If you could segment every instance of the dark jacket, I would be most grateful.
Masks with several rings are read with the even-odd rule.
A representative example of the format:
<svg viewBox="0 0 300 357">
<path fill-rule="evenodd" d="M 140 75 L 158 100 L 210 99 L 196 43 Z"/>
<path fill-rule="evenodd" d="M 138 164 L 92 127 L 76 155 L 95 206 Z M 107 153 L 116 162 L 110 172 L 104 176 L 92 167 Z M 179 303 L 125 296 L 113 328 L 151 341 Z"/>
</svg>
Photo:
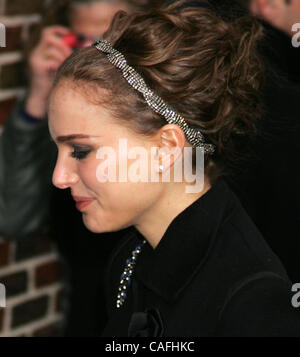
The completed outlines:
<svg viewBox="0 0 300 357">
<path fill-rule="evenodd" d="M 237 195 L 248 213 L 269 245 L 280 258 L 292 281 L 298 282 L 300 278 L 300 266 L 299 262 L 300 240 L 300 169 L 299 165 L 300 145 L 300 112 L 299 108 L 300 88 L 300 82 L 297 83 L 296 66 L 291 63 L 294 58 L 299 72 L 300 48 L 293 48 L 289 37 L 264 23 L 266 40 L 261 44 L 261 50 L 264 55 L 265 63 L 265 84 L 263 94 L 264 111 L 262 120 L 258 121 L 259 134 L 252 149 L 247 146 L 247 150 L 254 153 L 252 161 L 247 162 L 241 175 L 233 175 L 230 179 L 231 188 Z M 290 79 L 294 78 L 294 82 Z"/>
<path fill-rule="evenodd" d="M 22 117 L 22 113 L 24 106 L 24 100 L 20 100 L 13 110 L 4 128 L 3 134 L 0 137 L 0 234 L 9 239 L 18 239 L 38 231 L 46 220 L 49 213 L 49 206 L 51 183 L 51 178 L 56 158 L 56 150 L 55 145 L 50 139 L 47 120 L 40 120 L 35 123 L 25 121 Z"/>
<path fill-rule="evenodd" d="M 107 297 L 109 321 L 102 336 L 264 336 L 300 336 L 300 311 L 291 305 L 291 283 L 281 263 L 268 246 L 245 212 L 236 197 L 223 181 L 219 180 L 208 192 L 183 211 L 173 220 L 155 250 L 147 243 L 143 246 L 135 266 L 131 284 L 127 291 L 127 297 L 123 306 L 117 308 L 116 303 L 120 276 L 123 271 L 126 259 L 130 257 L 132 251 L 144 238 L 133 228 L 114 253 L 108 268 Z"/>
</svg>

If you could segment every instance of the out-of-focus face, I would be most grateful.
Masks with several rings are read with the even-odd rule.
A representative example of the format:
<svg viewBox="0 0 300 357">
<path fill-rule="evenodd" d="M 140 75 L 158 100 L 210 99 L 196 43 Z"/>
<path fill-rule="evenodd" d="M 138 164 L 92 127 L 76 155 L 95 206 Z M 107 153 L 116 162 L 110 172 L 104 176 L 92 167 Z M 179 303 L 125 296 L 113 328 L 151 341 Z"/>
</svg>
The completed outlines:
<svg viewBox="0 0 300 357">
<path fill-rule="evenodd" d="M 287 6 L 288 9 L 287 14 L 287 27 L 288 31 L 291 31 L 292 26 L 296 23 L 300 23 L 300 1 L 298 0 L 291 0 L 290 4 L 288 5 Z"/>
<path fill-rule="evenodd" d="M 75 5 L 71 11 L 70 18 L 70 26 L 73 32 L 87 36 L 100 36 L 104 34 L 108 28 L 114 16 L 117 12 L 121 10 L 129 12 L 129 7 L 122 3 L 110 3 L 107 1 L 96 1 L 89 4 L 79 5 Z"/>
<path fill-rule="evenodd" d="M 290 2 L 286 2 L 286 0 L 268 0 L 262 2 L 258 0 L 251 0 L 250 5 L 250 9 L 253 14 L 262 18 L 273 26 L 289 35 L 293 34 L 291 30 L 293 25 L 296 23 L 300 23 L 300 0 L 290 0 Z"/>
<path fill-rule="evenodd" d="M 107 110 L 100 106 L 89 103 L 78 89 L 74 89 L 71 81 L 64 81 L 55 88 L 50 98 L 49 109 L 49 127 L 51 135 L 58 147 L 58 156 L 56 165 L 53 175 L 53 184 L 60 189 L 70 188 L 73 196 L 77 203 L 77 208 L 83 213 L 83 221 L 88 229 L 96 233 L 119 230 L 135 224 L 147 213 L 162 196 L 163 184 L 155 182 L 99 182 L 99 166 L 107 158 L 99 159 L 99 149 L 109 145 L 117 154 L 119 150 L 119 139 L 127 139 L 128 152 L 132 147 L 142 147 L 150 151 L 151 141 L 127 128 L 121 123 L 117 123 Z M 129 168 L 134 159 L 128 159 L 127 153 L 121 151 L 116 161 L 116 172 L 118 178 L 120 161 Z"/>
</svg>

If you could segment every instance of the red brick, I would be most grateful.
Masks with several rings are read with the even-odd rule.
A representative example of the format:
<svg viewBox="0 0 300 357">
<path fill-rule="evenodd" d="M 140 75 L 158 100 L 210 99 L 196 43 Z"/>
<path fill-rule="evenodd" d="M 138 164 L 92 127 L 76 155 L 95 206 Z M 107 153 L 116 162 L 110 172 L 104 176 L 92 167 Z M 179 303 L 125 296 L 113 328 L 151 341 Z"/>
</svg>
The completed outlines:
<svg viewBox="0 0 300 357">
<path fill-rule="evenodd" d="M 0 267 L 2 267 L 8 265 L 9 262 L 10 246 L 9 242 L 4 242 L 0 243 Z"/>
<path fill-rule="evenodd" d="M 58 261 L 52 261 L 52 262 L 41 265 L 36 268 L 35 273 L 35 286 L 37 287 L 41 287 L 60 281 L 61 277 L 61 269 L 60 262 Z"/>
<path fill-rule="evenodd" d="M 8 118 L 8 117 L 16 102 L 16 98 L 11 98 L 13 99 L 10 99 L 0 102 L 0 125 L 4 124 Z"/>
<path fill-rule="evenodd" d="M 49 253 L 53 251 L 55 247 L 53 241 L 52 241 L 48 231 L 48 226 L 44 227 L 31 235 L 29 235 L 20 240 L 16 241 L 15 259 L 17 262 L 29 259 Z"/>
<path fill-rule="evenodd" d="M 0 332 L 2 331 L 3 327 L 4 313 L 4 309 L 2 308 L 0 308 Z"/>
<path fill-rule="evenodd" d="M 41 12 L 40 11 L 44 8 L 43 7 L 45 0 L 31 0 L 24 3 L 24 0 L 8 0 L 7 2 L 6 0 L 5 13 L 7 15 L 28 14 Z"/>
<path fill-rule="evenodd" d="M 38 40 L 40 38 L 42 29 L 41 27 L 41 23 L 39 22 L 31 24 L 28 27 L 28 38 L 25 38 L 25 40 L 31 39 L 31 37 L 35 37 L 38 36 Z"/>
<path fill-rule="evenodd" d="M 47 314 L 49 303 L 49 296 L 44 295 L 37 298 L 26 301 L 17 305 L 13 307 L 12 314 L 12 318 L 11 327 L 14 328 L 18 326 L 27 324 L 31 322 L 42 318 L 46 316 Z"/>
<path fill-rule="evenodd" d="M 24 62 L 16 62 L 18 63 L 14 63 L 3 66 L 1 70 L 0 79 L 0 88 L 3 89 L 9 89 L 24 86 L 26 85 L 25 72 L 25 66 Z"/>
<path fill-rule="evenodd" d="M 20 50 L 22 46 L 22 41 L 21 37 L 22 31 L 22 27 L 20 26 L 16 27 L 10 27 L 12 28 L 6 27 L 6 47 L 2 48 L 0 48 L 0 54 L 4 52 L 15 51 Z"/>
<path fill-rule="evenodd" d="M 5 285 L 6 291 L 6 296 L 9 297 L 22 294 L 22 293 L 26 292 L 28 283 L 28 275 L 26 271 L 27 270 L 24 270 L 16 273 L 12 273 L 2 276 L 0 276 L 0 282 Z"/>
</svg>

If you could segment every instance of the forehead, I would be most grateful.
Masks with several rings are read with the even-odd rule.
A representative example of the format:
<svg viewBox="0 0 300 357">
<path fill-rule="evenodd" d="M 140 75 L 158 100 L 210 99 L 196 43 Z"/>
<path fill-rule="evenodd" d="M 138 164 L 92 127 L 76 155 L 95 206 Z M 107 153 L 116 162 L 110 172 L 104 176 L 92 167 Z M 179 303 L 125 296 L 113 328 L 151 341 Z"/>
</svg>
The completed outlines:
<svg viewBox="0 0 300 357">
<path fill-rule="evenodd" d="M 117 145 L 120 139 L 127 139 L 130 146 L 134 145 L 143 146 L 145 143 L 145 138 L 142 134 L 137 134 L 133 129 L 122 120 L 113 117 L 108 108 L 98 104 L 94 104 L 88 101 L 86 97 L 88 93 L 85 88 L 78 89 L 72 81 L 67 80 L 61 82 L 53 91 L 49 99 L 48 118 L 49 131 L 54 140 L 62 136 L 82 136 L 96 137 L 100 138 L 99 144 L 106 145 Z M 99 89 L 96 95 L 105 95 L 104 89 Z"/>
<path fill-rule="evenodd" d="M 90 103 L 81 92 L 81 90 L 77 89 L 70 83 L 62 83 L 55 88 L 50 97 L 49 102 L 49 108 L 48 112 L 49 118 L 49 128 L 52 136 L 61 136 L 73 134 L 98 135 L 102 132 L 106 132 L 119 130 L 123 130 L 116 122 L 107 109 L 102 106 Z M 98 94 L 101 95 L 101 89 Z"/>
</svg>

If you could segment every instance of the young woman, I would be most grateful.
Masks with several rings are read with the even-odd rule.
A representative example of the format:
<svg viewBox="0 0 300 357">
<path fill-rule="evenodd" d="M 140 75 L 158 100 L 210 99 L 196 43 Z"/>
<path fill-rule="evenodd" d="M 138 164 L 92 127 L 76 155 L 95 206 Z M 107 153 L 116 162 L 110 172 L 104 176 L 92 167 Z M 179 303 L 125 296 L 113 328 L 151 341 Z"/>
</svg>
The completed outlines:
<svg viewBox="0 0 300 357">
<path fill-rule="evenodd" d="M 87 228 L 93 232 L 102 233 L 129 228 L 129 232 L 114 252 L 107 270 L 107 310 L 109 319 L 102 336 L 300 336 L 300 313 L 292 307 L 290 299 L 291 284 L 281 263 L 266 244 L 235 196 L 220 176 L 221 170 L 231 166 L 239 152 L 235 151 L 243 136 L 250 133 L 257 113 L 261 71 L 255 46 L 261 32 L 259 26 L 252 20 L 245 18 L 228 25 L 207 9 L 184 7 L 180 2 L 165 9 L 127 16 L 120 14 L 116 16 L 109 33 L 93 47 L 75 52 L 58 70 L 49 104 L 49 126 L 51 135 L 58 147 L 58 157 L 52 180 L 56 187 L 70 190 Z M 193 184 L 183 175 L 181 180 L 174 179 L 178 169 L 192 164 L 196 174 Z M 196 189 L 197 177 L 201 181 L 201 171 L 197 171 L 201 161 L 196 158 L 199 152 L 204 154 L 204 171 L 203 184 Z M 159 180 L 153 180 L 158 174 Z"/>
</svg>

